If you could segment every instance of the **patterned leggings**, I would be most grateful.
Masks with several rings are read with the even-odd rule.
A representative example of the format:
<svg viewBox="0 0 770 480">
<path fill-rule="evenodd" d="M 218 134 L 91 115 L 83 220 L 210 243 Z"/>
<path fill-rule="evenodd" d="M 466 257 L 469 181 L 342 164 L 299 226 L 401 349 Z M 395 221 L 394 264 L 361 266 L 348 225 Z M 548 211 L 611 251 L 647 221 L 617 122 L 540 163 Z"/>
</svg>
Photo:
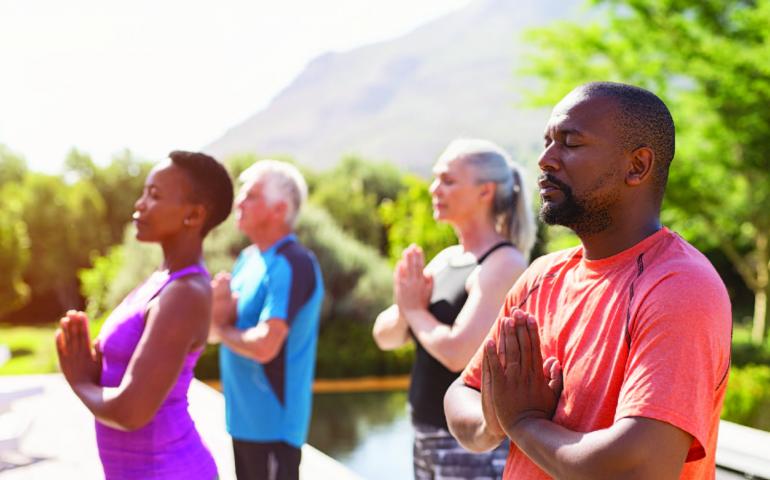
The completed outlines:
<svg viewBox="0 0 770 480">
<path fill-rule="evenodd" d="M 451 435 L 447 430 L 423 424 L 413 422 L 414 432 L 413 460 L 415 480 L 458 480 L 462 479 L 485 480 L 496 480 L 501 479 L 509 449 L 509 441 L 505 441 L 495 449 L 489 452 L 481 453 L 472 453 L 464 449 Z"/>
</svg>

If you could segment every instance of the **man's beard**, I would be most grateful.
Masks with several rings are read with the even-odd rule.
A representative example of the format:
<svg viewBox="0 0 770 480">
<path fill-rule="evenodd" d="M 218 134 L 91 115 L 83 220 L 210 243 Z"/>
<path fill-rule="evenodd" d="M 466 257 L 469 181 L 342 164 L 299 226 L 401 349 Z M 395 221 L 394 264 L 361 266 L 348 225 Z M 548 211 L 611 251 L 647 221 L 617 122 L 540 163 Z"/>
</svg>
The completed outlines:
<svg viewBox="0 0 770 480">
<path fill-rule="evenodd" d="M 571 187 L 545 172 L 540 179 L 552 184 L 560 190 L 564 198 L 559 204 L 543 202 L 539 212 L 539 219 L 547 225 L 561 225 L 569 228 L 579 235 L 588 235 L 603 232 L 613 223 L 607 206 L 614 203 L 614 199 L 589 198 L 578 199 L 574 194 Z"/>
</svg>

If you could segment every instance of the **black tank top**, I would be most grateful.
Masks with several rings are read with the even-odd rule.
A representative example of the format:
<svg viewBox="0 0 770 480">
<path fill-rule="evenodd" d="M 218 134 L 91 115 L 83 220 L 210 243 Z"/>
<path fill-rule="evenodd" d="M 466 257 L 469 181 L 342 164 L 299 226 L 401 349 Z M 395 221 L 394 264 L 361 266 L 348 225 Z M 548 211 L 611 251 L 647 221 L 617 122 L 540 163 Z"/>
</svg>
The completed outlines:
<svg viewBox="0 0 770 480">
<path fill-rule="evenodd" d="M 412 421 L 448 429 L 443 406 L 443 397 L 449 386 L 460 374 L 449 370 L 425 350 L 413 335 L 416 346 L 415 361 L 412 368 L 409 393 Z M 433 275 L 433 290 L 428 310 L 442 324 L 452 325 L 467 300 L 466 281 L 475 268 L 479 265 L 494 251 L 505 246 L 514 246 L 509 242 L 500 242 L 492 247 L 477 260 L 472 260 L 461 263 L 454 262 L 450 257 L 443 265 L 439 265 Z"/>
</svg>

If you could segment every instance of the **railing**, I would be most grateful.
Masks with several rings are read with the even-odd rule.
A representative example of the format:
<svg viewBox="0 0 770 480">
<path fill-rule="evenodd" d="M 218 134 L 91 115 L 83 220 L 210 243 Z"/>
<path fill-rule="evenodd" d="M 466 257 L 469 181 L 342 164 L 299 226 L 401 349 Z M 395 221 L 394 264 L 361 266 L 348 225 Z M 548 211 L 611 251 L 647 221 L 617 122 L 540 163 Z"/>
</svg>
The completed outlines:
<svg viewBox="0 0 770 480">
<path fill-rule="evenodd" d="M 717 465 L 723 469 L 741 474 L 746 478 L 770 480 L 770 433 L 725 421 L 721 421 L 716 456 Z"/>
</svg>

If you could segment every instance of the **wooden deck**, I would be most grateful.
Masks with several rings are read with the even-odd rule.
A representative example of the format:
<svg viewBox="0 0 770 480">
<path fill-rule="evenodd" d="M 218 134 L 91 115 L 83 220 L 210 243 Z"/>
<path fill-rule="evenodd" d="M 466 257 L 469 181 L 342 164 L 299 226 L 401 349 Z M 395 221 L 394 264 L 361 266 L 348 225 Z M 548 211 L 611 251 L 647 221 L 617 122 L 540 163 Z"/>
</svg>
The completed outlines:
<svg viewBox="0 0 770 480">
<path fill-rule="evenodd" d="M 14 419 L 30 419 L 31 423 L 16 452 L 0 452 L 0 479 L 5 480 L 75 480 L 104 479 L 96 448 L 92 416 L 71 391 L 61 375 L 13 376 L 0 377 L 0 393 L 7 390 L 42 387 L 43 393 L 16 401 L 13 406 Z M 221 480 L 235 479 L 230 439 L 224 428 L 224 400 L 221 394 L 200 382 L 194 380 L 190 390 L 190 410 L 199 431 L 214 455 Z M 359 477 L 339 463 L 311 446 L 304 445 L 299 478 L 307 480 L 359 480 Z M 9 426 L 0 423 L 0 439 Z"/>
</svg>

